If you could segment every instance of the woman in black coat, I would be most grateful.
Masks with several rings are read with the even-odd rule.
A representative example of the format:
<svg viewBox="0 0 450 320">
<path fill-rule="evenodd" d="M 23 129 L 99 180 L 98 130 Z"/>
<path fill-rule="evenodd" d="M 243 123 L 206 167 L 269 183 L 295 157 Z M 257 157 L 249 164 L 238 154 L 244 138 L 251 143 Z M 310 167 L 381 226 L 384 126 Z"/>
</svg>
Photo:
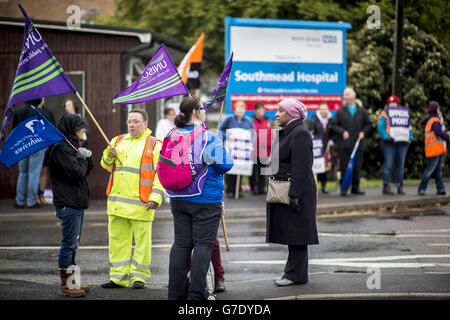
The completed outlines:
<svg viewBox="0 0 450 320">
<path fill-rule="evenodd" d="M 291 177 L 291 183 L 289 191 L 290 204 L 272 203 L 267 203 L 267 229 L 266 242 L 288 245 L 289 254 L 282 278 L 275 280 L 275 285 L 282 286 L 297 284 L 303 284 L 308 282 L 308 260 L 307 245 L 314 245 L 319 243 L 316 222 L 316 196 L 317 188 L 312 169 L 313 161 L 312 138 L 303 121 L 306 117 L 307 111 L 303 103 L 293 99 L 285 99 L 278 104 L 278 111 L 276 115 L 278 125 L 283 128 L 279 132 L 279 140 L 272 150 L 272 168 L 276 169 L 277 158 L 279 165 L 278 169 L 274 174 L 274 178 L 282 180 Z"/>
</svg>

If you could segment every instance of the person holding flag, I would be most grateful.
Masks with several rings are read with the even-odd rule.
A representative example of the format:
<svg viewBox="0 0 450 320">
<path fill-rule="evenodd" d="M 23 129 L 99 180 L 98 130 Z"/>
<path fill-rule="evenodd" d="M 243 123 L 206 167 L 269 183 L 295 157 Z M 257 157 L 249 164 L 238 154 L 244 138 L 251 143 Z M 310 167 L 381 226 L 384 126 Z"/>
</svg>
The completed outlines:
<svg viewBox="0 0 450 320">
<path fill-rule="evenodd" d="M 382 172 L 383 186 L 382 194 L 391 195 L 395 193 L 391 190 L 390 183 L 390 178 L 392 169 L 395 162 L 396 171 L 395 180 L 397 187 L 397 193 L 401 195 L 406 195 L 403 187 L 404 171 L 404 165 L 409 145 L 413 139 L 413 131 L 410 122 L 410 118 L 409 109 L 404 107 L 400 107 L 400 99 L 396 96 L 390 96 L 387 101 L 387 106 L 379 115 L 377 121 L 377 128 L 381 139 L 380 146 L 383 153 L 384 160 Z"/>
<path fill-rule="evenodd" d="M 161 149 L 161 142 L 151 135 L 152 131 L 148 127 L 148 115 L 145 110 L 136 108 L 129 111 L 127 121 L 128 133 L 120 135 L 112 139 L 111 146 L 104 150 L 101 165 L 105 169 L 111 173 L 106 192 L 107 198 L 110 274 L 110 281 L 101 286 L 106 289 L 128 287 L 131 279 L 132 288 L 139 289 L 144 288 L 146 282 L 150 277 L 152 223 L 155 213 L 155 209 L 161 205 L 166 190 L 160 183 L 156 169 Z M 160 45 L 139 78 L 123 91 L 116 95 L 113 100 L 113 104 L 127 104 L 140 103 L 189 93 L 184 84 L 164 44 Z M 134 237 L 135 249 L 132 257 L 132 241 Z"/>
<path fill-rule="evenodd" d="M 89 291 L 88 286 L 83 285 L 78 288 L 68 287 L 67 282 L 70 275 L 68 271 L 69 267 L 76 265 L 75 261 L 76 251 L 80 242 L 84 214 L 84 210 L 88 208 L 90 203 L 90 189 L 87 178 L 93 167 L 93 161 L 92 152 L 85 148 L 81 147 L 83 136 L 87 127 L 87 123 L 78 115 L 66 114 L 60 120 L 58 124 L 58 128 L 68 139 L 57 144 L 51 149 L 49 161 L 50 175 L 53 188 L 53 201 L 56 211 L 56 217 L 61 220 L 62 234 L 61 247 L 59 252 L 58 267 L 61 281 L 60 288 L 60 294 L 66 296 L 75 297 L 82 296 Z"/>
</svg>

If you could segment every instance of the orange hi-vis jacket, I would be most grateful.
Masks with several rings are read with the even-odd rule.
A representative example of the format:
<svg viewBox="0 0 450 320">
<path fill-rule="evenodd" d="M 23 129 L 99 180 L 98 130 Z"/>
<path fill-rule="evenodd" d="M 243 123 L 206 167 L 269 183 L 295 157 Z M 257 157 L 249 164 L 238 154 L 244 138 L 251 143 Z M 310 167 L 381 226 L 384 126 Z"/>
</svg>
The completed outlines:
<svg viewBox="0 0 450 320">
<path fill-rule="evenodd" d="M 427 121 L 425 129 L 425 154 L 427 158 L 439 156 L 446 153 L 447 151 L 446 145 L 444 141 L 436 136 L 432 128 L 433 123 L 437 122 L 441 124 L 439 117 L 432 117 Z"/>
<path fill-rule="evenodd" d="M 156 173 L 156 164 L 158 163 L 160 150 L 162 145 L 162 142 L 151 136 L 151 131 L 148 129 L 139 137 L 135 138 L 128 134 L 117 136 L 111 141 L 118 153 L 118 157 L 122 163 L 115 159 L 109 156 L 109 146 L 104 150 L 101 162 L 101 166 L 111 173 L 106 192 L 107 196 L 107 209 L 108 215 L 114 215 L 129 219 L 149 221 L 153 221 L 154 214 L 154 210 L 147 210 L 146 205 L 148 201 L 154 201 L 160 206 L 162 202 L 165 191 L 160 183 Z"/>
</svg>

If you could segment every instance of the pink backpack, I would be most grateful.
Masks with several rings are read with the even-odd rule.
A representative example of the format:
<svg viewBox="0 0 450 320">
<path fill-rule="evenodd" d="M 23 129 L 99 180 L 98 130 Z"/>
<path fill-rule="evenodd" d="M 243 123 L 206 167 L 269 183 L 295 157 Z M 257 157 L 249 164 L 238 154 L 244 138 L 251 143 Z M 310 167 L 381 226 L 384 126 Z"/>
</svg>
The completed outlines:
<svg viewBox="0 0 450 320">
<path fill-rule="evenodd" d="M 200 127 L 186 133 L 178 133 L 176 127 L 164 138 L 157 166 L 157 174 L 160 182 L 165 189 L 170 190 L 180 190 L 190 185 L 195 179 L 198 174 L 203 170 L 206 165 L 198 164 L 195 165 L 193 159 L 196 156 L 191 153 L 197 153 L 198 150 L 192 151 L 194 143 L 197 137 L 201 136 L 203 131 L 208 131 L 204 128 Z"/>
</svg>

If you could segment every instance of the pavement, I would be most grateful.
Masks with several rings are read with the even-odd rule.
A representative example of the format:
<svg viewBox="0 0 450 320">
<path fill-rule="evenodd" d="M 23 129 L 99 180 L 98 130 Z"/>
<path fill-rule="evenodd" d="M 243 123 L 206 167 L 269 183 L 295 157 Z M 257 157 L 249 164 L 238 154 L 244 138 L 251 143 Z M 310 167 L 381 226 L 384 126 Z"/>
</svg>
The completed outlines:
<svg viewBox="0 0 450 320">
<path fill-rule="evenodd" d="M 437 190 L 431 180 L 426 193 L 423 197 L 417 194 L 418 185 L 414 184 L 404 186 L 407 195 L 383 195 L 380 188 L 372 188 L 362 189 L 367 194 L 363 195 L 354 195 L 349 193 L 347 196 L 340 196 L 337 190 L 330 190 L 328 195 L 323 194 L 319 191 L 318 195 L 317 216 L 326 216 L 347 213 L 352 213 L 361 214 L 365 212 L 371 212 L 401 211 L 405 209 L 418 208 L 440 205 L 445 205 L 450 203 L 450 181 L 445 181 L 446 190 L 448 190 L 447 195 L 436 195 Z M 265 216 L 266 205 L 265 200 L 265 195 L 254 195 L 243 192 L 244 197 L 239 199 L 234 199 L 224 198 L 225 213 L 227 217 L 234 218 L 239 218 Z M 28 212 L 32 210 L 43 212 L 53 210 L 53 206 L 46 206 L 36 209 L 19 209 L 13 208 L 14 204 L 14 199 L 0 199 L 0 214 L 5 213 L 13 213 Z M 106 212 L 106 200 L 92 200 L 90 208 L 85 212 Z M 170 205 L 164 202 L 161 207 L 157 210 L 157 215 L 163 219 L 171 219 Z"/>
</svg>

